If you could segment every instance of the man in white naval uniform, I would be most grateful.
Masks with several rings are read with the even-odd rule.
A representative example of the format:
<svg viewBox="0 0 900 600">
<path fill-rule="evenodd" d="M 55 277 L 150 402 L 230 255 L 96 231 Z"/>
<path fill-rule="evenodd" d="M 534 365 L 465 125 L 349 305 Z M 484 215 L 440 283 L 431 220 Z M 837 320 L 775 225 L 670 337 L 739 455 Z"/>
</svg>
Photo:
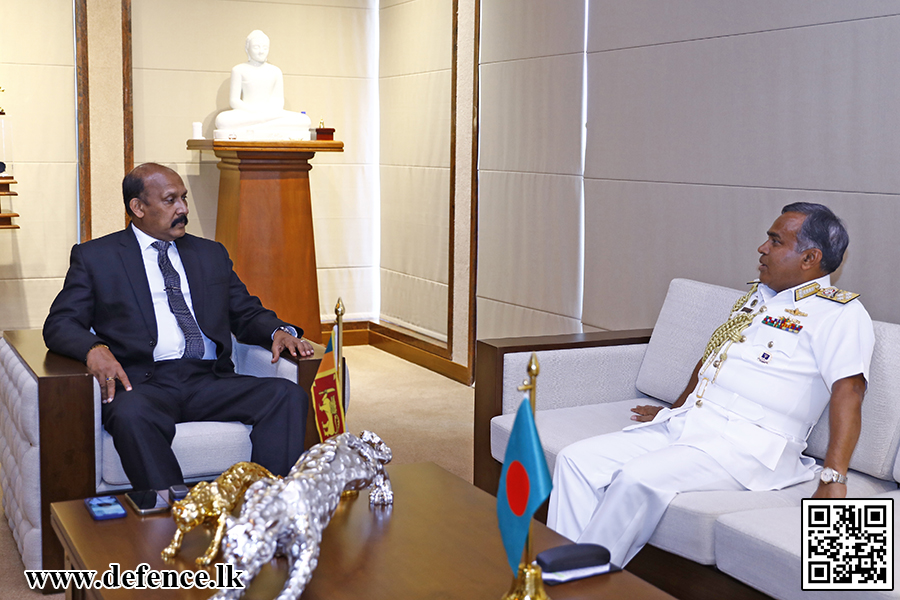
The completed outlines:
<svg viewBox="0 0 900 600">
<path fill-rule="evenodd" d="M 648 541 L 671 500 L 680 492 L 707 490 L 773 490 L 814 478 L 814 460 L 801 455 L 812 427 L 829 404 L 830 436 L 823 470 L 814 497 L 846 497 L 846 471 L 861 428 L 861 410 L 874 343 L 874 333 L 870 317 L 855 295 L 832 287 L 829 274 L 839 267 L 849 240 L 841 221 L 826 206 L 797 202 L 785 207 L 759 248 L 759 282 L 735 304 L 731 317 L 714 333 L 684 392 L 671 407 L 637 406 L 631 419 L 641 422 L 622 431 L 583 440 L 565 448 L 557 458 L 547 526 L 575 541 L 603 544 L 610 550 L 612 563 L 623 567 Z"/>
</svg>

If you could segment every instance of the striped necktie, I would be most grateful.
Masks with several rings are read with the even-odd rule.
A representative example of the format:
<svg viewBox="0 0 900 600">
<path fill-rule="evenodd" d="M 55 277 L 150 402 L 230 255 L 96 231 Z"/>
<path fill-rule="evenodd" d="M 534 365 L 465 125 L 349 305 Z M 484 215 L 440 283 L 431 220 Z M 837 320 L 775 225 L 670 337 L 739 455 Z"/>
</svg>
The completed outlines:
<svg viewBox="0 0 900 600">
<path fill-rule="evenodd" d="M 187 305 L 181 290 L 181 279 L 178 273 L 174 268 L 167 254 L 169 242 L 157 241 L 151 245 L 158 251 L 158 264 L 162 273 L 169 307 L 184 335 L 185 341 L 185 347 L 184 358 L 203 358 L 205 351 L 205 347 L 200 330 L 195 319 Z"/>
</svg>

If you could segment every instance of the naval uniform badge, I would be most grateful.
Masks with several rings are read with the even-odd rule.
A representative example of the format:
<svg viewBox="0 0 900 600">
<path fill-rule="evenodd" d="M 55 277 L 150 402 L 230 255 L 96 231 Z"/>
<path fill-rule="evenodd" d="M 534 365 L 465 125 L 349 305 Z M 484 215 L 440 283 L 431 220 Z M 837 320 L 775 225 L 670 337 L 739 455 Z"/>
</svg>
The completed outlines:
<svg viewBox="0 0 900 600">
<path fill-rule="evenodd" d="M 815 296 L 820 297 L 843 304 L 846 304 L 860 296 L 860 294 L 847 291 L 832 287 L 819 289 Z"/>
<path fill-rule="evenodd" d="M 795 334 L 799 334 L 803 327 L 797 320 L 786 317 L 780 317 L 776 318 L 771 316 L 768 316 L 763 319 L 762 323 L 769 326 Z"/>
<path fill-rule="evenodd" d="M 758 358 L 759 361 L 764 364 L 768 364 L 769 360 L 770 360 L 771 356 L 770 354 L 764 351 L 763 351 Z"/>
<path fill-rule="evenodd" d="M 785 309 L 785 313 L 786 312 L 795 316 L 800 317 L 804 317 L 808 316 L 808 314 L 803 312 L 798 309 Z"/>
</svg>

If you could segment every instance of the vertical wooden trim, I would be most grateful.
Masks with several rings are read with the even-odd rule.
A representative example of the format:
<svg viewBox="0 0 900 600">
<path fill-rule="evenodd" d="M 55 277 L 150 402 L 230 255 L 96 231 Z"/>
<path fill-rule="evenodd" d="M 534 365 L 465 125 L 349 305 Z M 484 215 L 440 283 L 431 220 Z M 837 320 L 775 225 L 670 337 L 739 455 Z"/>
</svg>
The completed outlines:
<svg viewBox="0 0 900 600">
<path fill-rule="evenodd" d="M 478 174 L 479 134 L 480 48 L 480 0 L 475 1 L 474 30 L 473 91 L 472 125 L 471 177 L 470 235 L 469 262 L 469 281 L 468 366 L 470 374 L 470 385 L 475 378 L 477 315 L 477 264 L 478 242 Z"/>
<path fill-rule="evenodd" d="M 474 431 L 473 441 L 474 447 L 473 484 L 491 494 L 496 494 L 501 472 L 501 465 L 493 459 L 490 447 L 490 420 L 502 413 L 503 349 L 489 343 L 478 342 L 478 358 L 475 375 L 476 380 L 473 427 Z"/>
<path fill-rule="evenodd" d="M 451 357 L 454 344 L 454 308 L 455 237 L 455 194 L 457 130 L 457 112 L 458 40 L 458 0 L 453 0 L 452 4 L 451 45 L 451 87 L 450 122 L 451 126 L 450 137 L 449 205 L 448 268 L 447 337 L 447 348 Z"/>
<path fill-rule="evenodd" d="M 123 91 L 124 166 L 124 173 L 130 172 L 134 167 L 133 103 L 133 72 L 132 49 L 132 0 L 122 0 L 122 47 L 123 65 L 122 69 Z"/>
<path fill-rule="evenodd" d="M 73 4 L 75 29 L 76 95 L 78 162 L 77 166 L 79 207 L 79 236 L 81 243 L 91 239 L 92 224 L 91 215 L 90 142 L 90 126 L 87 29 L 87 0 L 74 0 Z"/>
</svg>

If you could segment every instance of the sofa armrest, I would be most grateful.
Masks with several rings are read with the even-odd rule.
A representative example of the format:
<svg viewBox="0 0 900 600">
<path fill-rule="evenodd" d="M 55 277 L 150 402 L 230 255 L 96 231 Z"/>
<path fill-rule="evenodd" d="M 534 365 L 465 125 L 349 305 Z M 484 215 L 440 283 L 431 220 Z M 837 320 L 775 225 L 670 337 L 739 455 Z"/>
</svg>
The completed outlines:
<svg viewBox="0 0 900 600">
<path fill-rule="evenodd" d="M 560 335 L 478 340 L 476 348 L 474 438 L 474 484 L 492 494 L 496 492 L 501 466 L 491 457 L 490 436 L 490 422 L 493 417 L 503 414 L 503 399 L 504 381 L 507 375 L 504 371 L 507 355 L 535 351 L 552 351 L 572 349 L 648 344 L 652 329 L 631 330 Z M 524 380 L 525 374 L 524 368 L 520 373 L 509 373 L 511 379 Z M 542 397 L 539 377 L 538 402 Z"/>
<path fill-rule="evenodd" d="M 47 351 L 40 330 L 6 331 L 3 336 L 21 360 L 22 365 L 37 379 L 38 395 L 39 460 L 40 470 L 40 522 L 42 554 L 42 566 L 25 565 L 29 568 L 63 569 L 63 550 L 50 525 L 50 503 L 92 496 L 95 492 L 93 378 L 81 362 Z"/>
</svg>

